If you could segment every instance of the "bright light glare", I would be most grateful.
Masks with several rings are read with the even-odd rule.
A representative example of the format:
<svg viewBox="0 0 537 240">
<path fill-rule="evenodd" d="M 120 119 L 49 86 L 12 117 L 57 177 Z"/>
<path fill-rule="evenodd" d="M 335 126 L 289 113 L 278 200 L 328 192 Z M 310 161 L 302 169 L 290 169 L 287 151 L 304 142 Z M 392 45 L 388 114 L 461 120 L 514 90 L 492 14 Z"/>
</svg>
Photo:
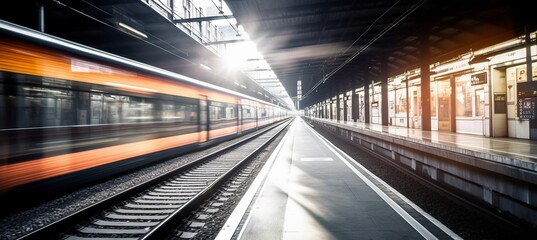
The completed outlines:
<svg viewBox="0 0 537 240">
<path fill-rule="evenodd" d="M 206 65 L 202 64 L 200 64 L 200 68 L 201 67 L 207 70 L 211 70 L 211 68 Z"/>
<path fill-rule="evenodd" d="M 250 41 L 241 42 L 234 44 L 229 44 L 227 47 L 226 52 L 223 58 L 224 63 L 227 68 L 239 70 L 244 69 L 248 67 L 247 59 L 253 58 L 257 58 L 260 54 L 258 52 L 256 47 L 254 43 Z"/>
<path fill-rule="evenodd" d="M 128 25 L 121 22 L 119 22 L 118 25 L 124 29 L 125 29 L 136 35 L 141 37 L 145 38 L 149 37 L 147 35 Z"/>
<path fill-rule="evenodd" d="M 231 36 L 223 40 L 245 40 L 245 41 L 227 44 L 226 43 L 225 52 L 220 52 L 222 55 L 222 67 L 230 72 L 242 71 L 244 73 L 253 80 L 257 82 L 257 79 L 275 78 L 277 76 L 271 71 L 252 71 L 250 70 L 263 69 L 271 69 L 269 65 L 264 59 L 261 53 L 259 53 L 254 43 L 250 39 L 249 35 L 245 31 L 242 25 L 237 26 L 237 22 L 235 18 L 229 18 L 220 20 L 212 21 L 210 24 L 221 27 L 227 27 L 232 26 L 234 29 Z M 221 2 L 216 0 L 192 0 L 192 3 L 197 7 L 204 9 L 213 9 L 220 6 L 221 3 L 223 15 L 233 15 L 232 12 L 224 1 Z M 289 107 L 294 109 L 294 104 L 283 86 L 271 87 L 262 83 L 258 82 L 261 86 L 278 98 L 284 101 Z M 242 88 L 247 88 L 242 84 L 236 82 L 234 83 Z M 305 52 L 312 52 L 306 49 Z M 220 13 L 215 14 L 220 16 Z M 250 62 L 246 60 L 251 59 Z"/>
</svg>

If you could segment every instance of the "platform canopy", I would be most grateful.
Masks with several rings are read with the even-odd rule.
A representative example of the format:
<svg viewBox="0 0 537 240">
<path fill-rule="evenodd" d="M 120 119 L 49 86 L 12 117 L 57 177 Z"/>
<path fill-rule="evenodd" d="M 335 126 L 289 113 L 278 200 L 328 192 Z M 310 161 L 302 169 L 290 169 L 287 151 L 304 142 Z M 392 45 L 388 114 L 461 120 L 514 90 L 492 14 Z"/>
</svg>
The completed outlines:
<svg viewBox="0 0 537 240">
<path fill-rule="evenodd" d="M 387 0 L 369 1 L 347 0 L 273 0 L 269 1 L 249 0 L 225 0 L 238 22 L 251 37 L 289 93 L 296 93 L 297 81 L 302 81 L 303 101 L 313 103 L 324 98 L 335 95 L 337 91 L 369 83 L 380 75 L 394 76 L 408 70 L 417 68 L 422 64 L 429 64 L 450 59 L 464 53 L 523 35 L 525 26 L 535 31 L 537 19 L 528 4 L 518 0 L 492 0 L 486 1 L 472 0 L 435 1 L 429 0 Z"/>
<path fill-rule="evenodd" d="M 302 107 L 333 96 L 338 92 L 360 86 L 373 80 L 378 81 L 384 76 L 396 76 L 424 65 L 445 61 L 481 48 L 522 36 L 525 29 L 532 32 L 537 30 L 537 19 L 534 8 L 522 0 L 377 0 L 373 1 L 351 0 L 110 0 L 30 0 L 26 1 L 11 1 L 9 6 L 0 8 L 0 19 L 36 29 L 44 28 L 44 32 L 53 35 L 229 88 L 274 102 L 273 91 L 296 99 L 298 80 L 302 87 Z M 227 38 L 215 40 L 200 39 L 195 35 L 200 32 L 207 33 L 207 22 L 211 26 L 216 21 L 232 20 L 235 29 L 244 29 L 260 55 L 247 58 L 250 69 L 241 75 L 224 75 L 214 69 L 220 65 L 221 59 L 214 49 L 245 41 L 241 38 Z M 225 3 L 231 11 L 209 11 L 196 5 L 200 1 L 205 1 L 217 9 Z M 121 23 L 135 29 L 142 34 L 133 36 Z M 251 79 L 253 75 L 268 86 L 268 91 Z M 282 83 L 280 87 L 270 82 L 275 79 Z M 202 65 L 211 67 L 215 71 L 207 71 Z M 272 72 L 261 70 L 270 68 Z"/>
</svg>

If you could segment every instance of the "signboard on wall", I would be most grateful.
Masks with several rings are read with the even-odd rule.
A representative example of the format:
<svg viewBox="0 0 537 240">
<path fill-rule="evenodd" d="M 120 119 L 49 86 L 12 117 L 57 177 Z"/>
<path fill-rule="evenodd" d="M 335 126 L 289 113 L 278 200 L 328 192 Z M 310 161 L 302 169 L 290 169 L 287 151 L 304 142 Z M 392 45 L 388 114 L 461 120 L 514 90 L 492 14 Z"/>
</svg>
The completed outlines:
<svg viewBox="0 0 537 240">
<path fill-rule="evenodd" d="M 536 98 L 519 98 L 518 101 L 518 117 L 521 119 L 537 119 Z"/>
<path fill-rule="evenodd" d="M 495 94 L 494 97 L 494 113 L 499 114 L 506 114 L 507 112 L 506 98 L 506 94 Z"/>
<path fill-rule="evenodd" d="M 518 92 L 517 96 L 520 98 L 537 97 L 537 81 L 532 81 L 530 82 L 521 82 L 517 83 L 517 92 Z"/>
<path fill-rule="evenodd" d="M 479 73 L 471 75 L 471 83 L 472 87 L 474 85 L 486 84 L 487 82 L 487 73 L 485 72 L 481 72 L 483 73 Z"/>
</svg>

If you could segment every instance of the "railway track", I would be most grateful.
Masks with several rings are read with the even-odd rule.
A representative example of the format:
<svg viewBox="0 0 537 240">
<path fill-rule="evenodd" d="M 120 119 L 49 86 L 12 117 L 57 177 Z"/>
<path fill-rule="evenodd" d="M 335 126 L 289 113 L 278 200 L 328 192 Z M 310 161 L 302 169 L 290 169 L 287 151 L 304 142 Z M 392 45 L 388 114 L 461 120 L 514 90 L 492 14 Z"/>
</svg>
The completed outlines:
<svg viewBox="0 0 537 240">
<path fill-rule="evenodd" d="M 256 165 L 260 168 L 264 161 L 262 161 L 263 157 L 256 157 L 257 160 L 252 161 L 221 188 L 218 193 L 215 194 L 195 211 L 192 212 L 191 216 L 185 219 L 182 224 L 178 225 L 169 239 L 171 240 L 178 239 L 214 239 L 219 231 L 223 226 L 229 215 L 239 201 L 251 181 L 258 173 Z"/>
<path fill-rule="evenodd" d="M 122 192 L 53 223 L 24 236 L 19 239 L 161 239 L 165 238 L 186 218 L 203 203 L 234 175 L 243 169 L 245 165 L 270 143 L 292 121 L 287 121 L 267 129 L 249 138 L 209 154 L 191 163 Z"/>
</svg>

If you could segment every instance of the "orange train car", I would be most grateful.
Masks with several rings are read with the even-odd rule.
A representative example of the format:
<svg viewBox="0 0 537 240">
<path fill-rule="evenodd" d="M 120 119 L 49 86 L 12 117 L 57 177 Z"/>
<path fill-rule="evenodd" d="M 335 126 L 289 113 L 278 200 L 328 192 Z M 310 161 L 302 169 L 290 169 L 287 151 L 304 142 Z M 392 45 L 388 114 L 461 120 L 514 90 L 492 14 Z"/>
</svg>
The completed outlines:
<svg viewBox="0 0 537 240">
<path fill-rule="evenodd" d="M 201 143 L 222 141 L 285 118 L 287 109 L 238 93 L 180 75 L 41 33 L 0 20 L 0 198 L 12 198 L 27 191 L 48 193 L 65 190 L 89 182 L 139 167 L 169 156 L 197 148 Z"/>
</svg>

